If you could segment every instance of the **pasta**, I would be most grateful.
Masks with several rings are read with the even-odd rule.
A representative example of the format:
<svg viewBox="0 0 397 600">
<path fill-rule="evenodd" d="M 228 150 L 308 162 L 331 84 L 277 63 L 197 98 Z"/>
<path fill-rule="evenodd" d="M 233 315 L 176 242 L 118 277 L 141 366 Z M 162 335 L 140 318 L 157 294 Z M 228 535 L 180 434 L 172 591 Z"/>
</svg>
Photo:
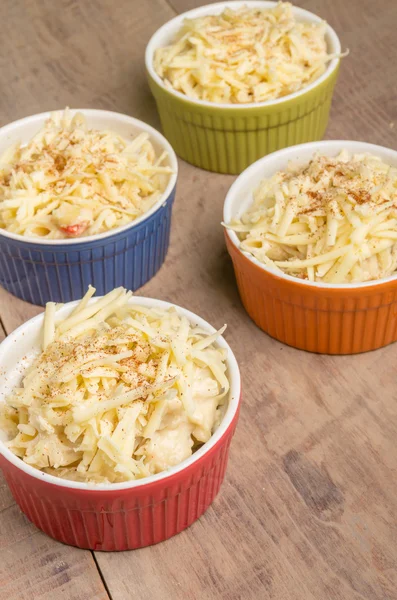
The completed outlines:
<svg viewBox="0 0 397 600">
<path fill-rule="evenodd" d="M 129 303 L 131 293 L 122 288 L 114 290 L 94 303 L 88 301 L 95 291 L 91 286 L 86 295 L 69 316 L 62 320 L 57 317 L 57 306 L 53 303 L 47 303 L 43 327 L 43 350 L 23 376 L 21 386 L 14 390 L 0 410 L 0 427 L 8 433 L 8 447 L 27 464 L 58 477 L 86 482 L 115 483 L 138 479 L 163 471 L 187 458 L 201 445 L 209 439 L 221 419 L 230 384 L 226 373 L 226 350 L 215 346 L 216 339 L 223 333 L 225 326 L 211 336 L 173 309 L 151 308 Z"/>
<path fill-rule="evenodd" d="M 240 218 L 225 225 L 239 234 L 241 248 L 269 267 L 303 279 L 328 283 L 362 282 L 383 278 L 393 274 L 397 268 L 397 168 L 389 166 L 376 156 L 365 154 L 350 155 L 345 149 L 335 158 L 317 155 L 305 166 L 290 165 L 286 172 L 279 172 L 268 179 L 263 179 L 253 195 L 253 202 Z"/>
<path fill-rule="evenodd" d="M 68 109 L 52 114 L 43 127 L 26 145 L 15 144 L 0 157 L 0 227 L 10 232 L 25 236 L 54 239 L 87 236 L 105 232 L 129 223 L 144 214 L 159 200 L 167 185 L 172 169 L 164 164 L 167 158 L 166 151 L 157 156 L 147 133 L 142 133 L 129 142 L 113 132 L 89 129 L 83 115 L 78 112 L 72 117 Z"/>
<path fill-rule="evenodd" d="M 322 22 L 318 24 L 299 22 L 294 16 L 291 3 L 279 2 L 275 7 L 262 9 L 245 7 L 234 10 L 228 7 L 219 15 L 211 15 L 185 20 L 175 39 L 166 47 L 157 49 L 154 58 L 154 69 L 168 88 L 176 90 L 191 98 L 218 103 L 243 103 L 261 102 L 282 97 L 299 90 L 318 78 L 325 70 L 327 64 L 334 56 L 328 54 L 325 37 L 326 23 Z"/>
</svg>

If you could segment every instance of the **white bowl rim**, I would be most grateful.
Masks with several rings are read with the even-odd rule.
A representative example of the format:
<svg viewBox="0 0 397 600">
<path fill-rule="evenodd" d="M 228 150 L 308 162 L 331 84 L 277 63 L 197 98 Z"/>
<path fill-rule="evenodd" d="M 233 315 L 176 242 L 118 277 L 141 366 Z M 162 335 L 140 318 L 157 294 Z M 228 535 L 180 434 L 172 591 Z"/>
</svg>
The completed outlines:
<svg viewBox="0 0 397 600">
<path fill-rule="evenodd" d="M 167 151 L 173 172 L 170 176 L 167 186 L 160 198 L 149 210 L 135 220 L 120 227 L 112 229 L 106 232 L 80 238 L 53 239 L 49 239 L 31 236 L 25 236 L 11 232 L 0 228 L 0 236 L 8 238 L 31 245 L 42 246 L 75 246 L 105 239 L 112 236 L 123 232 L 140 224 L 156 212 L 165 203 L 175 187 L 178 174 L 178 163 L 176 155 L 171 145 L 161 133 L 153 127 L 146 123 L 140 120 L 125 114 L 116 112 L 99 109 L 74 108 L 69 110 L 73 114 L 77 112 L 81 112 L 88 117 L 107 117 L 116 121 L 129 123 L 144 132 L 149 133 L 152 138 Z M 36 114 L 16 120 L 0 128 L 0 137 L 6 135 L 13 129 L 18 126 L 30 124 L 37 121 L 38 126 L 54 112 L 62 112 L 64 109 L 56 109 Z"/>
<path fill-rule="evenodd" d="M 334 72 L 339 65 L 340 59 L 335 57 L 329 62 L 324 73 L 313 82 L 299 90 L 283 97 L 261 102 L 238 104 L 219 103 L 191 98 L 181 92 L 165 86 L 163 81 L 154 69 L 153 64 L 154 51 L 159 47 L 158 40 L 167 29 L 187 18 L 192 18 L 206 14 L 213 14 L 213 9 L 231 8 L 245 5 L 249 7 L 269 7 L 277 5 L 278 1 L 268 0 L 227 0 L 220 2 L 204 5 L 180 14 L 169 20 L 154 33 L 147 44 L 145 54 L 145 66 L 150 76 L 161 88 L 180 99 L 195 105 L 228 110 L 246 110 L 277 105 L 298 97 L 318 86 Z M 332 44 L 332 54 L 341 54 L 341 43 L 334 29 L 327 23 L 327 32 Z M 314 13 L 293 5 L 293 10 L 296 14 L 313 22 L 321 22 L 325 20 Z"/>
<path fill-rule="evenodd" d="M 296 160 L 296 155 L 300 149 L 305 149 L 312 150 L 312 153 L 319 151 L 325 154 L 329 151 L 339 151 L 346 149 L 356 153 L 368 153 L 375 154 L 381 152 L 382 154 L 387 153 L 397 161 L 397 151 L 386 147 L 365 142 L 348 140 L 321 140 L 323 141 L 310 142 L 288 147 L 277 151 L 267 155 L 252 164 L 240 174 L 230 187 L 225 198 L 223 213 L 223 223 L 229 223 L 232 217 L 232 204 L 235 195 L 238 191 L 243 182 L 249 180 L 253 173 L 258 167 L 275 158 L 293 156 Z M 234 230 L 226 229 L 228 237 L 241 254 L 242 254 L 258 267 L 276 277 L 292 282 L 296 285 L 300 285 L 315 288 L 344 290 L 371 287 L 384 284 L 397 279 L 397 272 L 385 278 L 363 282 L 334 284 L 336 283 L 314 282 L 301 279 L 282 272 L 276 271 L 265 265 L 248 252 L 241 250 L 239 238 Z"/>
<path fill-rule="evenodd" d="M 227 364 L 230 381 L 230 387 L 228 405 L 227 409 L 218 427 L 209 440 L 187 459 L 163 472 L 130 482 L 104 484 L 100 484 L 70 481 L 43 472 L 27 464 L 17 456 L 0 440 L 0 454 L 10 463 L 30 476 L 49 484 L 67 488 L 88 491 L 107 491 L 112 492 L 139 488 L 168 479 L 197 462 L 215 446 L 228 430 L 239 408 L 241 396 L 241 379 L 238 364 L 233 352 L 222 335 L 217 341 L 217 345 L 228 351 Z M 169 302 L 140 296 L 133 296 L 128 303 L 157 308 L 175 308 L 179 314 L 186 316 L 190 322 L 198 324 L 210 334 L 215 333 L 216 329 L 203 319 L 191 311 Z M 26 327 L 44 320 L 44 312 L 27 321 L 11 333 L 0 345 L 0 366 L 8 347 L 18 340 L 27 345 L 28 340 L 24 338 Z M 70 312 L 81 300 L 77 300 L 66 304 L 57 311 L 57 315 Z M 91 299 L 90 303 L 99 301 L 100 296 Z"/>
</svg>

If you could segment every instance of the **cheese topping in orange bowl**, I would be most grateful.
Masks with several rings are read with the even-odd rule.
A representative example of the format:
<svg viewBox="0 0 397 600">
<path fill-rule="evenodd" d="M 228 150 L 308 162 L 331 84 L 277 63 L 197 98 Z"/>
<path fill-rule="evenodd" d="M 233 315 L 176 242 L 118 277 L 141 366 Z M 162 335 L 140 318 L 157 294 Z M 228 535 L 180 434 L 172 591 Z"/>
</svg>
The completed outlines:
<svg viewBox="0 0 397 600">
<path fill-rule="evenodd" d="M 379 279 L 392 275 L 397 267 L 397 170 L 375 155 L 364 153 L 351 154 L 344 149 L 335 157 L 317 154 L 305 165 L 290 164 L 287 170 L 279 171 L 269 178 L 264 178 L 253 192 L 253 202 L 241 216 L 226 226 L 238 233 L 242 249 L 249 252 L 260 261 L 277 271 L 281 270 L 302 279 L 330 283 L 360 282 Z"/>
</svg>

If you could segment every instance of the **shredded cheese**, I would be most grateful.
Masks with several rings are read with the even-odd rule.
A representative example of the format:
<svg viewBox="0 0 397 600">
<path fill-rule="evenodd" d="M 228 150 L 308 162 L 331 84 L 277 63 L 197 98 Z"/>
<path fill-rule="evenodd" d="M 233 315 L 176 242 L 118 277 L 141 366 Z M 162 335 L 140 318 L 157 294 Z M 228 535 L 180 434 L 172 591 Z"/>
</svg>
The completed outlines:
<svg viewBox="0 0 397 600">
<path fill-rule="evenodd" d="M 172 309 L 150 308 L 129 303 L 131 293 L 120 287 L 95 303 L 87 303 L 95 290 L 91 287 L 76 309 L 64 320 L 58 320 L 54 303 L 47 304 L 43 328 L 44 349 L 25 374 L 20 387 L 14 390 L 0 410 L 0 425 L 9 435 L 8 447 L 27 464 L 58 477 L 88 482 L 122 482 L 144 477 L 163 471 L 187 458 L 201 445 L 209 439 L 220 421 L 230 385 L 226 373 L 226 351 L 214 345 L 224 328 L 213 335 L 208 334 Z"/>
<path fill-rule="evenodd" d="M 170 45 L 156 50 L 154 58 L 154 68 L 166 86 L 184 94 L 190 98 L 218 103 L 243 103 L 261 102 L 282 97 L 299 90 L 317 79 L 325 70 L 327 63 L 335 56 L 328 54 L 325 36 L 327 26 L 324 21 L 318 24 L 300 22 L 295 18 L 291 3 L 279 2 L 275 7 L 266 9 L 243 7 L 236 10 L 228 8 L 218 15 L 211 15 L 185 20 L 182 27 Z"/>
<path fill-rule="evenodd" d="M 0 228 L 20 235 L 54 239 L 87 236 L 105 232 L 129 223 L 144 214 L 159 200 L 167 185 L 172 169 L 164 164 L 167 158 L 167 152 L 157 156 L 147 133 L 142 133 L 129 142 L 113 132 L 89 129 L 83 115 L 78 112 L 72 117 L 67 109 L 52 114 L 43 127 L 26 145 L 16 144 L 5 152 L 0 159 Z"/>
<path fill-rule="evenodd" d="M 270 178 L 263 180 L 253 194 L 253 203 L 243 215 L 225 226 L 239 233 L 241 248 L 269 267 L 303 279 L 332 283 L 362 282 L 386 277 L 397 271 L 397 168 L 389 166 L 378 157 L 367 154 L 358 154 L 351 156 L 345 149 L 337 157 L 317 156 L 304 167 L 291 164 L 286 172 L 278 172 Z"/>
</svg>

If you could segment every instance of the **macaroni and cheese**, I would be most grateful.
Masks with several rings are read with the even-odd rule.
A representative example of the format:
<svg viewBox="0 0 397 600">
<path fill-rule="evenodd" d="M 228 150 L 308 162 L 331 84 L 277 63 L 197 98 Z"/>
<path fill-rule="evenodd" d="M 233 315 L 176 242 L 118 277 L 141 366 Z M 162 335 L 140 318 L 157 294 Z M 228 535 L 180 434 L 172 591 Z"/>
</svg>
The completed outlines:
<svg viewBox="0 0 397 600">
<path fill-rule="evenodd" d="M 156 50 L 154 58 L 154 68 L 166 86 L 184 94 L 192 99 L 205 100 L 216 103 L 233 103 L 240 104 L 272 100 L 296 92 L 316 79 L 325 71 L 327 63 L 335 56 L 328 54 L 325 36 L 327 23 L 310 23 L 297 20 L 294 15 L 292 5 L 286 2 L 280 2 L 272 8 L 250 8 L 246 6 L 235 10 L 227 7 L 220 15 L 210 15 L 185 20 L 175 39 L 167 46 Z"/>
<path fill-rule="evenodd" d="M 129 303 L 131 293 L 122 288 L 114 290 L 94 303 L 89 301 L 95 290 L 91 286 L 86 295 L 66 319 L 57 319 L 57 306 L 53 303 L 47 303 L 44 320 L 42 352 L 24 374 L 21 385 L 8 398 L 0 413 L 1 428 L 8 433 L 8 447 L 27 464 L 58 477 L 86 482 L 115 483 L 133 480 L 161 472 L 189 457 L 197 448 L 209 439 L 221 420 L 229 390 L 229 381 L 226 372 L 226 350 L 214 344 L 226 327 L 211 335 L 173 309 L 151 308 Z"/>
<path fill-rule="evenodd" d="M 345 149 L 336 157 L 316 155 L 308 165 L 300 166 L 290 164 L 287 171 L 278 172 L 271 177 L 262 181 L 253 194 L 253 203 L 241 216 L 225 226 L 239 233 L 241 248 L 272 269 L 312 281 L 331 283 L 363 282 L 383 278 L 393 274 L 397 268 L 397 169 L 385 163 L 378 157 L 367 154 L 350 155 Z"/>
<path fill-rule="evenodd" d="M 95 235 L 130 223 L 148 211 L 159 200 L 167 185 L 172 169 L 165 164 L 167 152 L 157 155 L 147 133 L 142 133 L 129 142 L 113 132 L 89 129 L 82 113 L 77 113 L 72 117 L 68 109 L 54 113 L 45 123 L 43 128 L 24 146 L 18 143 L 9 148 L 0 158 L 0 228 L 24 236 L 55 239 Z"/>
</svg>

